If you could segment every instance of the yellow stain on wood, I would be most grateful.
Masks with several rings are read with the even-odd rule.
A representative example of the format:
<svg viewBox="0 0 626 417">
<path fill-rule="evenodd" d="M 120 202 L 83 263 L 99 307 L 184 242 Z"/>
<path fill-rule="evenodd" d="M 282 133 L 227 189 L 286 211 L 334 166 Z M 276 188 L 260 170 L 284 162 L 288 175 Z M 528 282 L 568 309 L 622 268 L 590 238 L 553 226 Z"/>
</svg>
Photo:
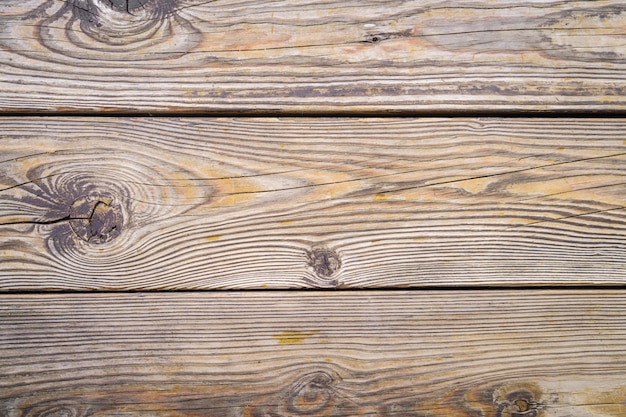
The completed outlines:
<svg viewBox="0 0 626 417">
<path fill-rule="evenodd" d="M 170 190 L 174 191 L 179 204 L 194 204 L 198 199 L 202 199 L 204 194 L 203 188 L 198 186 L 197 182 L 186 173 L 180 172 L 171 172 L 163 174 L 164 177 L 168 177 L 172 186 Z"/>
<path fill-rule="evenodd" d="M 388 199 L 389 197 L 387 195 L 383 194 L 376 194 L 374 197 L 374 201 L 384 201 Z"/>
<path fill-rule="evenodd" d="M 219 235 L 215 235 L 217 236 L 212 236 L 205 238 L 205 240 L 211 242 L 219 240 L 222 237 Z"/>
<path fill-rule="evenodd" d="M 279 223 L 282 225 L 290 225 L 294 223 L 294 221 L 280 221 Z"/>
<path fill-rule="evenodd" d="M 248 202 L 253 199 L 254 194 L 239 194 L 237 195 L 228 195 L 221 198 L 214 204 L 211 206 L 217 208 L 229 208 L 238 206 Z"/>
<path fill-rule="evenodd" d="M 585 393 L 589 401 L 584 403 L 590 405 L 585 407 L 593 409 L 591 410 L 600 411 L 604 415 L 612 417 L 625 416 L 626 414 L 626 386 L 622 386 L 612 391 L 601 391 L 597 389 L 588 389 Z"/>
<path fill-rule="evenodd" d="M 185 165 L 182 161 L 180 166 L 197 166 L 195 171 L 199 177 L 206 178 L 211 187 L 213 200 L 211 204 L 211 208 L 224 207 L 230 207 L 248 202 L 257 196 L 255 193 L 261 191 L 265 191 L 264 187 L 255 181 L 242 178 L 237 178 L 243 173 L 226 168 L 221 163 L 219 167 L 211 166 L 203 166 L 191 161 Z M 203 190 L 207 187 L 194 184 L 196 190 Z"/>
<path fill-rule="evenodd" d="M 260 184 L 245 178 L 235 178 L 237 177 L 228 179 L 229 184 L 229 193 L 231 194 L 248 193 L 252 193 L 266 191 L 266 189 L 260 185 Z"/>
<path fill-rule="evenodd" d="M 477 194 L 484 191 L 487 187 L 493 180 L 490 178 L 481 178 L 477 179 L 473 179 L 458 182 L 457 185 L 466 191 L 473 194 Z"/>
<path fill-rule="evenodd" d="M 318 329 L 310 332 L 290 331 L 285 331 L 279 334 L 271 336 L 276 339 L 277 339 L 279 344 L 283 345 L 290 344 L 300 344 L 304 343 L 305 339 L 319 333 Z"/>
<path fill-rule="evenodd" d="M 553 195 L 572 191 L 572 178 L 559 178 L 553 180 L 531 181 L 522 183 L 512 184 L 507 187 L 507 191 L 517 194 L 528 195 Z"/>
<path fill-rule="evenodd" d="M 290 41 L 294 36 L 289 33 L 271 33 L 272 27 L 266 28 L 270 31 L 256 30 L 250 28 L 246 28 L 244 24 L 240 29 L 216 33 L 205 33 L 205 38 L 202 44 L 198 45 L 197 49 L 208 48 L 216 52 L 223 52 L 227 53 L 235 50 L 240 53 L 244 53 L 248 56 L 267 57 L 266 49 L 294 45 Z M 218 49 L 215 45 L 219 45 Z"/>
<path fill-rule="evenodd" d="M 535 181 L 509 185 L 506 191 L 516 194 L 541 197 L 560 198 L 571 200 L 592 200 L 606 204 L 623 205 L 625 203 L 621 189 L 622 180 L 620 176 L 598 175 L 591 177 L 586 176 L 561 178 L 551 180 Z"/>
</svg>

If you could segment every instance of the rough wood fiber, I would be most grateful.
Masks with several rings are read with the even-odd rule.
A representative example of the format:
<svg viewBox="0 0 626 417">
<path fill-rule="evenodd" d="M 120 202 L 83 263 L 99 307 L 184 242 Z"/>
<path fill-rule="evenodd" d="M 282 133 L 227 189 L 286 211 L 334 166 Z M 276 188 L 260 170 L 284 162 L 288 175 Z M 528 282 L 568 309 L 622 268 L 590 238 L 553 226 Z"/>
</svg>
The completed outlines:
<svg viewBox="0 0 626 417">
<path fill-rule="evenodd" d="M 626 109 L 626 36 L 626 6 L 623 1 L 501 1 L 475 0 L 465 1 L 431 0 L 389 1 L 359 0 L 324 1 L 178 0 L 3 0 L 0 4 L 0 111 L 80 112 L 85 111 L 161 112 L 202 111 L 226 112 L 413 111 L 517 111 L 572 110 L 582 112 Z"/>
<path fill-rule="evenodd" d="M 165 289 L 346 287 L 492 285 L 623 285 L 626 281 L 626 142 L 626 119 L 225 119 L 7 118 L 1 120 L 0 205 L 0 288 L 4 290 Z"/>
<path fill-rule="evenodd" d="M 519 293 L 505 291 L 389 292 L 251 292 L 90 295 L 4 295 L 0 297 L 0 412 L 4 417 L 97 416 L 220 416 L 264 417 L 309 416 L 431 417 L 623 417 L 626 413 L 626 297 L 622 291 L 526 291 Z"/>
</svg>

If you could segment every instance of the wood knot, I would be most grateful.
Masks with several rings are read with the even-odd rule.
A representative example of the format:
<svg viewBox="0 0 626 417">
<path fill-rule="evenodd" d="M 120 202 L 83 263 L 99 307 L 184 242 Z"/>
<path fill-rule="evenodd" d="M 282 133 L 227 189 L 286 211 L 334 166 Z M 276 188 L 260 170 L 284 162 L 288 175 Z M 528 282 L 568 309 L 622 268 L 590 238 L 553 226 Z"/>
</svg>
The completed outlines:
<svg viewBox="0 0 626 417">
<path fill-rule="evenodd" d="M 147 10 L 164 11 L 168 13 L 172 12 L 178 5 L 178 0 L 87 0 L 88 2 L 101 3 L 119 12 L 125 12 L 130 14 L 134 11 L 142 10 Z"/>
<path fill-rule="evenodd" d="M 412 32 L 409 28 L 408 30 L 403 31 L 399 32 L 392 32 L 374 33 L 366 34 L 364 40 L 361 42 L 372 44 L 379 43 L 390 39 L 394 39 L 406 37 L 410 37 Z"/>
<path fill-rule="evenodd" d="M 312 415 L 327 412 L 332 405 L 334 395 L 333 384 L 335 382 L 333 377 L 327 373 L 322 371 L 317 371 L 300 378 L 294 385 L 292 391 L 289 396 L 286 406 L 288 412 L 300 415 Z"/>
<path fill-rule="evenodd" d="M 203 39 L 201 32 L 179 14 L 180 0 L 73 0 L 61 2 L 58 11 L 35 25 L 39 32 L 36 38 L 46 48 L 54 53 L 83 60 L 92 59 L 111 61 L 127 61 L 172 59 L 182 57 Z"/>
<path fill-rule="evenodd" d="M 537 417 L 544 406 L 535 399 L 535 395 L 532 391 L 525 389 L 519 389 L 505 394 L 503 398 L 496 398 L 497 410 L 496 417 Z"/>
<path fill-rule="evenodd" d="M 123 221 L 122 211 L 120 205 L 116 204 L 112 196 L 100 194 L 93 194 L 76 199 L 70 209 L 70 225 L 74 233 L 81 239 L 89 243 L 101 244 L 109 242 L 118 236 L 121 232 Z"/>
<path fill-rule="evenodd" d="M 124 33 L 117 33 L 117 35 L 134 35 L 137 31 L 148 30 L 174 12 L 178 5 L 178 0 L 76 0 L 73 4 L 72 12 L 81 22 L 81 29 L 87 33 L 96 34 L 98 28 L 104 32 L 105 39 L 109 40 L 116 35 L 114 31 L 105 32 L 109 29 L 115 29 L 119 32 L 120 28 L 125 27 Z"/>
<path fill-rule="evenodd" d="M 341 261 L 338 255 L 335 251 L 325 248 L 317 248 L 307 252 L 308 260 L 308 265 L 313 268 L 317 276 L 324 279 L 328 279 L 334 276 L 338 272 L 341 267 Z M 330 281 L 328 284 L 332 284 Z"/>
<path fill-rule="evenodd" d="M 77 407 L 72 405 L 50 404 L 41 404 L 37 405 L 34 405 L 30 407 L 26 407 L 23 415 L 30 417 L 83 417 L 86 415 L 82 407 Z"/>
<path fill-rule="evenodd" d="M 125 11 L 129 13 L 134 9 L 143 8 L 147 3 L 152 0 L 108 0 L 112 7 L 118 10 Z"/>
<path fill-rule="evenodd" d="M 71 408 L 67 407 L 58 407 L 56 408 L 44 411 L 42 413 L 38 414 L 38 417 L 76 417 L 77 415 L 75 410 Z"/>
<path fill-rule="evenodd" d="M 329 369 L 316 369 L 299 377 L 284 390 L 279 391 L 276 396 L 271 398 L 263 397 L 261 403 L 252 407 L 251 413 L 246 415 L 257 417 L 295 417 L 299 416 L 320 417 L 343 415 L 348 416 L 361 415 L 355 407 L 354 401 L 350 400 L 346 401 L 342 395 L 338 395 L 336 385 L 340 381 L 340 377 L 336 375 Z"/>
</svg>

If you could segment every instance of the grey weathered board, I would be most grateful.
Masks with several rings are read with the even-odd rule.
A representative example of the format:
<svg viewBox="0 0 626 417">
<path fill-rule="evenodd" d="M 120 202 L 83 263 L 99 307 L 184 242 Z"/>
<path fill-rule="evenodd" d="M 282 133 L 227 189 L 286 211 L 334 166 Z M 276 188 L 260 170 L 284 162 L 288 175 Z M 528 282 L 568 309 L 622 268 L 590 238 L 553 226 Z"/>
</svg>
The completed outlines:
<svg viewBox="0 0 626 417">
<path fill-rule="evenodd" d="M 622 285 L 626 283 L 626 119 L 358 119 L 66 118 L 3 118 L 0 146 L 4 151 L 0 167 L 0 290 L 172 289 L 443 286 L 466 285 Z"/>
<path fill-rule="evenodd" d="M 425 112 L 561 111 L 626 111 L 626 4 L 622 1 L 467 0 L 463 1 L 435 0 L 379 1 L 371 0 L 264 1 L 248 0 L 3 0 L 0 4 L 0 110 L 6 112 L 248 112 L 374 112 L 419 111 Z"/>
<path fill-rule="evenodd" d="M 526 291 L 334 292 L 234 292 L 150 294 L 0 295 L 0 414 L 4 417 L 156 417 L 314 417 L 337 416 L 397 417 L 617 417 L 626 416 L 626 294 L 622 291 Z"/>
</svg>

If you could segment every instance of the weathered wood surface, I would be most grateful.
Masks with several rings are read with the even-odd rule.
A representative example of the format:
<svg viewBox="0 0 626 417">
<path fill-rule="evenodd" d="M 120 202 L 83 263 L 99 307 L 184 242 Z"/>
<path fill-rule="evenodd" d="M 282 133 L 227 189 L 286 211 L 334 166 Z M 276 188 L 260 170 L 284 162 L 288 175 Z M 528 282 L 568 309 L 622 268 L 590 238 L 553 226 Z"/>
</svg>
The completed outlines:
<svg viewBox="0 0 626 417">
<path fill-rule="evenodd" d="M 0 207 L 0 286 L 1 290 L 170 289 L 434 286 L 475 285 L 613 285 L 626 283 L 626 119 L 230 119 L 6 118 L 1 120 Z"/>
<path fill-rule="evenodd" d="M 626 109 L 626 4 L 622 1 L 452 1 L 444 0 L 379 1 L 369 0 L 314 1 L 188 0 L 3 0 L 0 4 L 0 111 L 18 112 L 42 111 L 51 112 L 115 111 L 128 112 L 229 112 L 420 111 L 597 111 Z"/>
<path fill-rule="evenodd" d="M 0 296 L 0 414 L 5 417 L 98 416 L 215 416 L 272 417 L 293 416 L 448 417 L 623 417 L 626 413 L 626 295 L 621 291 L 525 291 L 518 293 L 506 291 L 349 292 L 249 292 L 144 294 L 8 295 Z"/>
</svg>

